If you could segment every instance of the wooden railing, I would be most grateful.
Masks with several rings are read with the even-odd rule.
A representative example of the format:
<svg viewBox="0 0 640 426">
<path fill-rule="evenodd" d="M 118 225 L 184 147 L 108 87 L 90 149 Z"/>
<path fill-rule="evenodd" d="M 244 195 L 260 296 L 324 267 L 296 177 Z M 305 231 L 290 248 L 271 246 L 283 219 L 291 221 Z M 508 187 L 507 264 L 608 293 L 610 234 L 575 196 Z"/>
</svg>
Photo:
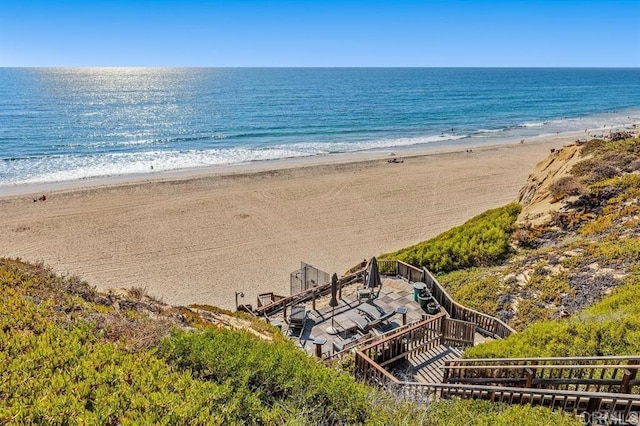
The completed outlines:
<svg viewBox="0 0 640 426">
<path fill-rule="evenodd" d="M 404 278 L 411 282 L 424 282 L 434 298 L 442 307 L 448 313 L 451 318 L 472 323 L 476 325 L 476 331 L 486 336 L 497 338 L 505 338 L 516 331 L 495 317 L 474 310 L 461 305 L 452 298 L 430 272 L 425 268 L 420 269 L 413 266 L 397 260 L 378 261 L 380 273 L 386 275 L 396 275 Z"/>
<path fill-rule="evenodd" d="M 331 283 L 324 283 L 290 296 L 280 296 L 270 293 L 259 294 L 257 298 L 257 306 L 254 312 L 257 316 L 271 315 L 298 303 L 304 302 L 310 300 L 314 297 L 318 297 L 330 293 L 331 289 Z M 348 275 L 341 277 L 338 281 L 338 286 L 343 287 L 355 282 L 361 282 L 364 275 L 365 269 L 362 269 Z"/>
<path fill-rule="evenodd" d="M 603 416 L 620 424 L 629 424 L 640 417 L 640 394 L 640 382 L 637 378 L 640 356 L 600 357 L 468 359 L 445 362 L 444 379 L 446 384 L 401 382 L 384 368 L 443 343 L 452 344 L 468 342 L 475 331 L 495 337 L 505 338 L 515 331 L 498 319 L 465 307 L 454 301 L 426 268 L 421 271 L 400 261 L 378 261 L 381 274 L 399 275 L 411 281 L 421 281 L 426 283 L 432 295 L 452 318 L 447 318 L 444 313 L 409 326 L 402 331 L 373 342 L 356 352 L 356 376 L 370 383 L 379 385 L 401 398 L 418 402 L 428 402 L 437 397 L 447 398 L 454 397 L 491 400 L 497 402 L 539 405 L 585 415 L 586 423 L 594 423 Z"/>
<path fill-rule="evenodd" d="M 352 344 L 347 343 L 343 349 L 343 350 L 333 353 L 325 359 L 331 359 L 340 358 L 346 354 L 365 346 L 383 339 L 403 332 L 409 328 L 413 326 L 420 321 L 416 321 L 410 323 L 391 330 L 377 336 L 370 337 L 364 340 L 355 342 Z"/>
<path fill-rule="evenodd" d="M 394 366 L 416 355 L 430 350 L 444 344 L 449 344 L 457 346 L 468 346 L 473 345 L 473 324 L 466 323 L 448 318 L 445 313 L 440 314 L 404 327 L 402 331 L 395 331 L 381 338 L 373 341 L 356 352 L 356 376 L 380 386 L 385 386 L 392 376 L 386 369 Z M 398 382 L 395 378 L 391 382 Z M 385 375 L 380 372 L 385 371 Z"/>
<path fill-rule="evenodd" d="M 448 313 L 452 318 L 474 323 L 478 332 L 483 335 L 498 338 L 505 338 L 516 331 L 500 320 L 491 316 L 466 307 L 456 302 L 426 268 L 424 268 L 424 281 L 434 298 Z"/>
<path fill-rule="evenodd" d="M 387 382 L 386 387 L 387 391 L 402 399 L 415 402 L 428 402 L 437 397 L 446 398 L 455 397 L 469 399 L 480 399 L 511 404 L 524 404 L 539 405 L 554 409 L 560 409 L 578 414 L 609 416 L 609 420 L 618 419 L 618 424 L 626 424 L 638 418 L 640 411 L 640 395 L 547 389 L 540 389 L 460 384 L 445 384 L 402 382 Z M 589 418 L 592 423 L 594 418 Z"/>
<path fill-rule="evenodd" d="M 441 315 L 407 327 L 404 333 L 399 333 L 365 347 L 356 353 L 356 376 L 372 384 L 380 386 L 398 398 L 420 403 L 428 402 L 436 398 L 453 398 L 480 399 L 511 404 L 527 404 L 544 406 L 554 410 L 559 409 L 578 414 L 585 414 L 585 419 L 592 423 L 597 419 L 593 416 L 607 416 L 608 420 L 616 419 L 617 424 L 627 424 L 640 416 L 640 395 L 621 392 L 637 385 L 626 372 L 617 387 L 608 387 L 605 392 L 603 387 L 596 387 L 594 391 L 587 387 L 577 387 L 573 389 L 545 388 L 551 384 L 543 381 L 532 387 L 458 383 L 427 383 L 401 382 L 384 368 L 384 365 L 403 359 L 413 351 L 419 351 L 438 344 L 439 336 L 437 331 L 447 319 Z M 571 369 L 572 363 L 579 362 L 583 364 L 573 366 L 574 376 L 579 377 L 590 369 L 596 371 L 611 369 L 626 370 L 630 367 L 636 372 L 638 357 L 593 357 L 591 358 L 538 358 L 534 368 L 544 368 L 548 370 Z M 471 370 L 489 361 L 495 362 L 491 367 L 500 371 L 507 362 L 511 372 L 521 368 L 525 361 L 517 359 L 498 359 L 494 360 L 458 360 Z M 425 332 L 415 333 L 420 327 L 424 328 Z M 615 389 L 621 393 L 615 393 L 608 391 Z M 625 380 L 629 387 L 625 387 Z"/>
<path fill-rule="evenodd" d="M 418 322 L 401 333 L 395 334 L 364 347 L 359 352 L 363 353 L 377 364 L 382 367 L 390 366 L 402 361 L 415 354 L 427 351 L 442 344 L 442 337 L 443 322 L 446 317 L 443 313 L 431 318 Z"/>
<path fill-rule="evenodd" d="M 399 261 L 395 260 L 377 260 L 378 264 L 378 268 L 381 275 L 392 276 L 399 275 L 398 270 L 398 265 Z"/>
<path fill-rule="evenodd" d="M 370 384 L 378 386 L 388 390 L 400 383 L 399 380 L 386 370 L 375 362 L 367 355 L 361 351 L 356 352 L 355 367 L 355 376 L 360 379 Z"/>
<path fill-rule="evenodd" d="M 640 393 L 640 381 L 637 374 L 640 367 L 640 357 L 574 357 L 572 358 L 543 358 L 460 360 L 446 362 L 444 369 L 444 382 L 451 383 L 471 384 L 553 389 L 589 392 L 597 392 Z"/>
<path fill-rule="evenodd" d="M 403 361 L 412 354 L 428 350 L 441 344 L 441 334 L 442 324 L 445 314 L 440 314 L 436 316 L 413 324 L 400 333 L 396 333 L 366 346 L 356 352 L 355 376 L 372 384 L 385 387 L 390 383 L 398 383 L 397 379 L 385 369 L 385 365 L 390 367 L 395 364 Z"/>
<path fill-rule="evenodd" d="M 263 293 L 258 295 L 257 298 L 257 305 L 256 305 L 258 309 L 263 307 L 264 306 L 268 305 L 286 298 L 286 296 L 284 296 L 278 295 L 272 292 L 267 292 L 269 293 Z"/>
<path fill-rule="evenodd" d="M 473 323 L 447 318 L 446 318 L 443 324 L 444 328 L 442 332 L 443 336 L 443 342 L 445 345 L 457 347 L 464 347 L 473 346 L 475 335 L 475 326 Z"/>
<path fill-rule="evenodd" d="M 398 260 L 378 260 L 378 267 L 380 274 L 391 276 L 400 276 L 412 282 L 422 282 L 424 275 L 423 270 L 422 270 L 411 265 Z"/>
</svg>

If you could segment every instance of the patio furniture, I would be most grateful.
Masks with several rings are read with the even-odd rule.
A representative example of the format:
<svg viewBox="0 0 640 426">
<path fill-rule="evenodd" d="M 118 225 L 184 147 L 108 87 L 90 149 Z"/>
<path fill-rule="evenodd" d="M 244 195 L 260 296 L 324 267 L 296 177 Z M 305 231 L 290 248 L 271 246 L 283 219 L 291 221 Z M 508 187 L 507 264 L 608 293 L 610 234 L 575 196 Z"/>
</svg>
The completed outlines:
<svg viewBox="0 0 640 426">
<path fill-rule="evenodd" d="M 341 339 L 332 343 L 334 353 L 341 352 L 345 350 L 350 349 L 356 347 L 362 343 L 362 342 L 366 341 L 371 338 L 371 333 L 367 333 L 363 335 L 356 335 L 346 339 Z"/>
<path fill-rule="evenodd" d="M 342 322 L 342 327 L 345 332 L 345 334 L 351 331 L 357 330 L 359 332 L 364 334 L 368 332 L 370 328 L 370 322 L 364 317 L 357 312 L 353 311 L 350 311 L 345 314 L 346 321 Z"/>
<path fill-rule="evenodd" d="M 370 300 L 372 298 L 373 294 L 373 289 L 369 288 L 363 288 L 361 289 L 357 289 L 358 302 L 361 302 L 363 298 L 364 299 Z"/>
<path fill-rule="evenodd" d="M 291 309 L 289 320 L 289 331 L 293 332 L 299 329 L 301 334 L 304 329 L 306 321 L 308 317 L 309 313 L 308 309 L 303 305 L 294 305 Z"/>
<path fill-rule="evenodd" d="M 395 315 L 395 311 L 390 312 L 386 312 L 381 308 L 375 305 L 367 303 L 363 303 L 356 308 L 371 320 L 371 322 L 376 322 L 376 324 L 387 320 L 394 315 Z"/>
</svg>

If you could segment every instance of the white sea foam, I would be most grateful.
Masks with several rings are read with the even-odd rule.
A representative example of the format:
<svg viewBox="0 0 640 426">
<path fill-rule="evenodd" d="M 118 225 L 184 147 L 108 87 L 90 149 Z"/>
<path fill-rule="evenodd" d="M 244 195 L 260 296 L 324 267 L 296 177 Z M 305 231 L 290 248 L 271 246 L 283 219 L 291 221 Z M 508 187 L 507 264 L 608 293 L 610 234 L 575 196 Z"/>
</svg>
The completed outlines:
<svg viewBox="0 0 640 426">
<path fill-rule="evenodd" d="M 437 135 L 413 137 L 393 138 L 382 138 L 374 140 L 360 141 L 338 142 L 325 143 L 321 142 L 313 142 L 297 143 L 275 146 L 280 149 L 291 149 L 301 153 L 307 153 L 313 155 L 335 153 L 368 151 L 407 146 L 411 146 L 441 142 L 453 141 L 469 137 L 465 134 L 442 134 Z"/>
<path fill-rule="evenodd" d="M 281 159 L 349 152 L 378 151 L 420 145 L 432 145 L 445 146 L 459 141 L 471 145 L 473 140 L 488 143 L 532 138 L 568 132 L 583 131 L 601 134 L 603 130 L 625 126 L 640 120 L 640 112 L 634 110 L 623 115 L 603 114 L 592 116 L 548 121 L 509 128 L 483 129 L 458 134 L 446 133 L 431 135 L 407 137 L 390 137 L 367 140 L 352 140 L 340 142 L 300 142 L 258 147 L 245 147 L 177 150 L 160 148 L 139 152 L 111 152 L 86 155 L 58 155 L 43 157 L 26 157 L 11 161 L 0 161 L 0 186 L 9 186 L 19 184 L 48 183 L 100 177 L 149 173 L 198 167 L 217 166 Z M 138 140 L 134 138 L 127 140 L 119 140 L 118 145 L 146 146 L 150 149 L 156 143 L 172 142 L 178 139 L 164 140 L 144 138 Z M 211 138 L 211 134 L 184 138 L 188 141 Z M 95 147 L 99 148 L 107 142 L 96 142 Z M 73 149 L 73 143 L 66 146 Z"/>
<path fill-rule="evenodd" d="M 502 132 L 506 130 L 506 128 L 502 128 L 498 129 L 479 129 L 473 134 L 490 133 L 497 133 Z"/>
<path fill-rule="evenodd" d="M 0 162 L 0 186 L 7 185 L 58 182 L 91 178 L 145 173 L 211 166 L 218 166 L 288 158 L 294 158 L 334 153 L 366 151 L 464 139 L 466 135 L 441 134 L 443 135 L 408 138 L 390 138 L 371 141 L 328 143 L 298 143 L 261 148 L 236 148 L 178 151 L 174 150 L 125 153 L 110 153 L 90 155 L 65 155 Z"/>
<path fill-rule="evenodd" d="M 549 123 L 545 122 L 532 122 L 530 123 L 523 123 L 518 126 L 521 127 L 528 128 L 535 127 L 541 127 Z"/>
</svg>

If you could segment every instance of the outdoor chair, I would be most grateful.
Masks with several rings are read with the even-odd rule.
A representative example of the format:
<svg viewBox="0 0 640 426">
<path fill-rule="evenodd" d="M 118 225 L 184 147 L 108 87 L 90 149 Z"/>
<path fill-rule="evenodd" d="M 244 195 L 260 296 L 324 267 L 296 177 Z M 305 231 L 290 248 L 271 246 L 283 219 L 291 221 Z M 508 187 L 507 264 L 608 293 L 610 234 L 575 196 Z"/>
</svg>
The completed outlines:
<svg viewBox="0 0 640 426">
<path fill-rule="evenodd" d="M 340 341 L 334 341 L 332 344 L 334 353 L 340 352 L 346 350 L 356 347 L 363 342 L 371 338 L 372 336 L 370 332 L 363 335 L 356 335 L 346 339 L 340 339 Z"/>
<path fill-rule="evenodd" d="M 308 317 L 309 313 L 308 309 L 303 305 L 296 305 L 291 307 L 291 313 L 289 319 L 289 330 L 293 332 L 298 329 L 302 332 L 304 329 L 306 321 Z"/>
<path fill-rule="evenodd" d="M 380 286 L 378 286 L 376 291 L 376 288 L 367 287 L 361 288 L 357 288 L 358 301 L 361 302 L 362 299 L 372 300 L 378 297 L 380 294 L 382 286 L 382 283 L 380 283 Z"/>
<path fill-rule="evenodd" d="M 368 327 L 369 330 L 373 330 L 377 327 L 384 324 L 389 325 L 389 319 L 395 315 L 395 311 L 390 312 L 386 312 L 378 306 L 371 304 L 367 303 L 363 303 L 356 308 L 366 317 L 369 322 Z"/>
<path fill-rule="evenodd" d="M 349 321 L 349 325 L 343 326 L 345 330 L 345 334 L 350 331 L 356 330 L 361 333 L 367 333 L 370 329 L 370 322 L 364 317 L 355 311 L 351 311 L 346 314 L 346 317 Z"/>
<path fill-rule="evenodd" d="M 381 308 L 375 305 L 367 303 L 363 303 L 356 308 L 367 317 L 368 317 L 371 323 L 376 325 L 379 323 L 386 321 L 390 318 L 395 315 L 395 311 L 390 312 L 386 312 Z"/>
<path fill-rule="evenodd" d="M 362 299 L 366 299 L 369 300 L 373 297 L 373 292 L 371 288 L 365 288 L 361 289 L 357 289 L 358 301 L 360 303 Z"/>
</svg>

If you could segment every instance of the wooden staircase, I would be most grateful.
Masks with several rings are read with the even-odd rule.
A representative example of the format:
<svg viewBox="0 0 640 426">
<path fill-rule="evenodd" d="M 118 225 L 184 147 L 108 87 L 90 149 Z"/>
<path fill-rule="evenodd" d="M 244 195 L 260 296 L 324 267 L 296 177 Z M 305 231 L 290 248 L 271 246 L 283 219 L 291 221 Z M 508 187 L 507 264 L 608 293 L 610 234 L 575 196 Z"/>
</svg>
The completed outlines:
<svg viewBox="0 0 640 426">
<path fill-rule="evenodd" d="M 473 345 L 475 333 L 492 338 L 504 338 L 516 331 L 497 319 L 467 308 L 454 301 L 426 269 L 422 270 L 398 261 L 379 261 L 382 273 L 398 275 L 410 281 L 423 281 L 446 312 L 427 319 L 387 338 L 370 344 L 356 352 L 356 376 L 370 383 L 380 386 L 399 398 L 420 403 L 431 401 L 435 398 L 452 398 L 482 399 L 510 404 L 528 404 L 563 410 L 584 416 L 587 424 L 609 424 L 628 425 L 640 423 L 640 382 L 638 375 L 640 356 L 473 359 L 459 359 L 463 347 Z"/>
</svg>

